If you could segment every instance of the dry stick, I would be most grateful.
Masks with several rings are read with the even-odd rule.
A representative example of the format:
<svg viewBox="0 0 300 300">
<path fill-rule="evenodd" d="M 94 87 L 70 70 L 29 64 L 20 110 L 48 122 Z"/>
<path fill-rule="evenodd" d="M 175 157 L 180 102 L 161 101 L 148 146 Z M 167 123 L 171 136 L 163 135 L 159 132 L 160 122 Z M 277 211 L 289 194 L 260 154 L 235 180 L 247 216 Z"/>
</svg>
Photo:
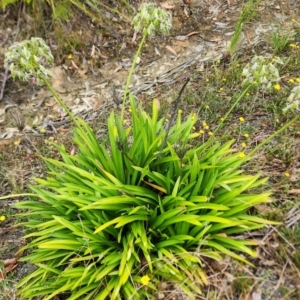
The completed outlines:
<svg viewBox="0 0 300 300">
<path fill-rule="evenodd" d="M 166 144 L 169 133 L 170 130 L 173 122 L 174 121 L 177 110 L 180 100 L 182 94 L 186 86 L 190 80 L 190 78 L 186 78 L 186 80 L 180 91 L 178 96 L 174 104 L 172 113 L 171 114 L 171 118 L 168 124 L 165 137 L 161 147 L 160 152 L 163 150 Z"/>
</svg>

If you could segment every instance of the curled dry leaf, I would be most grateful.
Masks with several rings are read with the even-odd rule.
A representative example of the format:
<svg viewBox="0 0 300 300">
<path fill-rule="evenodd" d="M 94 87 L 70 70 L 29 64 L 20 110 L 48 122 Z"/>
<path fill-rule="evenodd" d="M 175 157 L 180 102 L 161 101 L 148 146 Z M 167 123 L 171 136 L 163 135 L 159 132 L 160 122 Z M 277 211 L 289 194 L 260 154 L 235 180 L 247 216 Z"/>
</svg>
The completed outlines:
<svg viewBox="0 0 300 300">
<path fill-rule="evenodd" d="M 57 102 L 47 103 L 47 101 L 44 105 L 48 107 L 52 107 L 57 104 Z"/>
<path fill-rule="evenodd" d="M 199 33 L 201 32 L 196 31 L 192 31 L 194 32 L 191 32 L 186 35 L 187 37 L 198 34 Z"/>
<path fill-rule="evenodd" d="M 166 45 L 168 46 L 165 46 L 165 48 L 176 56 L 177 56 L 177 54 L 175 50 L 170 46 Z"/>
<path fill-rule="evenodd" d="M 291 191 L 290 189 L 288 193 L 290 194 L 294 194 L 295 195 L 300 194 L 300 189 L 291 189 Z"/>
<path fill-rule="evenodd" d="M 9 258 L 11 259 L 6 259 L 2 261 L 4 264 L 4 266 L 9 266 L 7 265 L 15 264 L 17 260 L 16 258 Z"/>
<path fill-rule="evenodd" d="M 79 68 L 72 59 L 71 61 L 72 65 L 75 69 L 79 70 Z"/>
<path fill-rule="evenodd" d="M 104 55 L 100 54 L 100 57 L 104 59 L 109 59 L 109 56 Z"/>
<path fill-rule="evenodd" d="M 1 267 L 0 271 L 0 282 L 4 280 L 6 278 L 6 274 L 7 274 L 11 271 L 17 267 L 17 258 L 13 258 L 11 259 L 5 259 L 4 261 L 0 261 L 4 266 L 5 268 L 2 269 Z"/>
<path fill-rule="evenodd" d="M 60 127 L 59 126 L 58 131 L 65 132 L 70 130 L 68 128 Z"/>
<path fill-rule="evenodd" d="M 136 39 L 137 35 L 137 33 L 135 31 L 132 38 L 132 43 L 134 43 Z"/>
<path fill-rule="evenodd" d="M 118 66 L 113 72 L 113 73 L 117 73 L 121 68 L 122 70 L 122 66 Z"/>
<path fill-rule="evenodd" d="M 173 5 L 171 5 L 167 2 L 164 2 L 160 3 L 160 5 L 162 8 L 169 9 L 173 9 L 176 7 Z"/>
<path fill-rule="evenodd" d="M 91 52 L 90 57 L 93 57 L 95 53 L 95 45 L 93 45 L 92 48 Z"/>
</svg>

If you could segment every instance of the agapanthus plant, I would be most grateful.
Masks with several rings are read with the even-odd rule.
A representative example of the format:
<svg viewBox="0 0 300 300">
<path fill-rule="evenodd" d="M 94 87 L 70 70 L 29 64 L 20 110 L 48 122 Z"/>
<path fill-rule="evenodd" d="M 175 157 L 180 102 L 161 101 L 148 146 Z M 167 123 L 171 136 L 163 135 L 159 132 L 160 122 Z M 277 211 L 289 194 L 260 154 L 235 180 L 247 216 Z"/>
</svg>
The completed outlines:
<svg viewBox="0 0 300 300">
<path fill-rule="evenodd" d="M 223 143 L 222 138 L 197 144 L 200 133 L 192 130 L 197 119 L 193 113 L 185 121 L 181 121 L 182 115 L 178 114 L 175 124 L 170 129 L 167 141 L 163 147 L 166 134 L 164 127 L 165 118 L 159 118 L 158 101 L 154 101 L 151 116 L 136 106 L 131 96 L 131 117 L 126 124 L 112 112 L 108 121 L 109 148 L 98 141 L 89 126 L 82 120 L 78 120 L 79 126 L 74 128 L 74 142 L 80 151 L 75 155 L 69 154 L 63 146 L 57 146 L 63 161 L 45 158 L 48 169 L 48 177 L 35 179 L 37 184 L 29 186 L 32 191 L 28 200 L 17 203 L 16 207 L 26 212 L 20 214 L 28 220 L 21 224 L 29 230 L 25 238 L 31 241 L 23 248 L 30 250 L 21 260 L 35 264 L 38 268 L 19 282 L 21 296 L 25 299 L 41 296 L 49 300 L 63 292 L 69 300 L 80 299 L 143 299 L 156 297 L 159 283 L 165 281 L 173 283 L 192 299 L 201 293 L 201 286 L 209 283 L 202 266 L 205 258 L 220 260 L 225 254 L 244 263 L 249 263 L 240 252 L 256 258 L 256 240 L 241 238 L 241 233 L 264 227 L 269 222 L 246 212 L 257 204 L 270 202 L 269 193 L 255 193 L 250 190 L 266 183 L 266 179 L 259 179 L 259 175 L 245 175 L 240 167 L 248 158 L 243 158 L 232 148 L 233 140 Z"/>
</svg>

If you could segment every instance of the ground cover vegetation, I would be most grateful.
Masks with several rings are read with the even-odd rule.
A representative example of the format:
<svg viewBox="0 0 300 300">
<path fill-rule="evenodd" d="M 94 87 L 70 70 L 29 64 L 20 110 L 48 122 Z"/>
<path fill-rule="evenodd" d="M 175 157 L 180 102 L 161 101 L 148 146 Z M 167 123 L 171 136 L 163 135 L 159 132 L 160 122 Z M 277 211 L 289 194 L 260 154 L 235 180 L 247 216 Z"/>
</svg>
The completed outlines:
<svg viewBox="0 0 300 300">
<path fill-rule="evenodd" d="M 67 0 L 69 1 L 55 0 L 48 0 L 44 1 L 38 0 L 27 0 L 23 1 L 17 0 L 1 0 L 1 7 L 3 10 L 7 8 L 8 5 L 17 5 L 23 2 L 30 11 L 34 15 L 38 18 L 42 18 L 46 15 L 49 15 L 49 11 L 53 20 L 57 20 L 59 24 L 59 22 L 63 21 L 67 21 L 73 17 L 76 10 L 77 9 L 83 12 L 84 14 L 98 22 L 101 26 L 107 30 L 109 30 L 108 26 L 109 22 L 109 17 L 103 13 L 103 8 L 113 13 L 119 14 L 124 17 L 123 13 L 117 9 L 118 4 L 123 4 L 127 9 L 131 11 L 132 9 L 129 3 L 125 0 L 118 0 L 115 6 L 107 5 L 101 1 L 89 0 L 89 1 Z"/>
<path fill-rule="evenodd" d="M 209 67 L 210 71 L 199 68 L 185 84 L 166 117 L 162 101 L 154 99 L 150 108 L 137 104 L 135 99 L 129 94 L 129 106 L 124 107 L 128 96 L 125 91 L 121 114 L 111 112 L 107 124 L 107 139 L 100 142 L 87 122 L 74 117 L 47 81 L 48 72 L 41 63 L 51 62 L 53 58 L 48 48 L 41 39 L 32 39 L 12 47 L 6 56 L 6 64 L 14 77 L 26 80 L 34 77 L 48 87 L 73 121 L 73 141 L 78 151 L 70 154 L 64 145 L 49 144 L 57 150 L 55 159 L 44 155 L 47 177 L 35 179 L 36 183 L 28 186 L 30 191 L 21 195 L 28 198 L 13 205 L 21 212 L 17 216 L 19 226 L 25 226 L 29 243 L 21 250 L 28 253 L 19 259 L 38 266 L 17 284 L 23 299 L 42 296 L 46 300 L 62 294 L 68 299 L 137 299 L 158 298 L 161 283 L 171 283 L 192 299 L 201 296 L 201 291 L 206 291 L 208 299 L 218 299 L 218 291 L 209 289 L 210 273 L 206 263 L 213 261 L 221 262 L 225 256 L 233 258 L 232 265 L 254 267 L 255 259 L 261 254 L 256 250 L 261 241 L 249 232 L 261 230 L 266 226 L 279 233 L 280 247 L 275 248 L 273 255 L 277 261 L 288 260 L 294 272 L 299 265 L 298 247 L 299 225 L 287 226 L 286 213 L 292 210 L 295 216 L 299 210 L 297 179 L 290 178 L 298 171 L 299 154 L 295 151 L 298 140 L 300 81 L 296 66 L 300 65 L 299 45 L 288 35 L 280 36 L 279 32 L 271 36 L 269 53 L 255 53 L 245 62 L 236 53 L 237 35 L 229 48 L 230 62 L 215 61 Z M 244 299 L 258 282 L 257 277 L 249 276 L 250 271 L 232 282 L 232 293 Z M 299 295 L 296 287 L 278 286 L 279 294 L 294 299 Z M 160 24 L 143 23 L 143 37 L 141 45 L 151 32 L 149 28 L 161 29 Z M 249 1 L 237 26 L 238 33 L 247 19 L 244 14 L 256 3 Z M 188 86 L 201 78 L 204 87 L 195 93 Z M 267 166 L 282 161 L 280 173 L 275 176 Z M 139 24 L 152 14 L 141 8 Z M 257 131 L 264 133 L 260 139 L 252 140 Z M 262 114 L 262 120 L 252 119 L 256 112 Z M 0 217 L 2 222 L 11 217 L 7 212 Z M 277 299 L 272 291 L 268 299 Z"/>
</svg>

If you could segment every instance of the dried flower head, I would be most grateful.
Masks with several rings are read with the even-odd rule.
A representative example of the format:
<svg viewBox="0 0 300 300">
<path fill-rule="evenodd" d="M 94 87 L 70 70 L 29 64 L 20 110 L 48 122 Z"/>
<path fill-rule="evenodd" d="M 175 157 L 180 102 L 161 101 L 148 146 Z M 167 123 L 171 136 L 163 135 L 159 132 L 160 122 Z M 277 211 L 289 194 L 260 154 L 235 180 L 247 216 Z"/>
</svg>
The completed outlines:
<svg viewBox="0 0 300 300">
<path fill-rule="evenodd" d="M 37 80 L 37 84 L 42 84 L 42 78 L 52 77 L 50 71 L 46 69 L 43 65 L 51 65 L 53 62 L 53 57 L 50 48 L 46 44 L 43 39 L 34 37 L 29 40 L 25 40 L 21 42 L 14 43 L 11 47 L 9 47 L 8 51 L 5 55 L 4 64 L 10 71 L 13 79 L 17 78 L 24 81 L 28 81 L 34 78 L 38 79 Z"/>
<path fill-rule="evenodd" d="M 143 3 L 140 7 L 139 11 L 132 21 L 136 32 L 139 32 L 143 30 L 143 32 L 150 36 L 157 32 L 158 33 L 167 34 L 172 26 L 171 19 L 171 14 L 167 11 L 158 7 L 157 7 L 155 3 Z"/>
</svg>

